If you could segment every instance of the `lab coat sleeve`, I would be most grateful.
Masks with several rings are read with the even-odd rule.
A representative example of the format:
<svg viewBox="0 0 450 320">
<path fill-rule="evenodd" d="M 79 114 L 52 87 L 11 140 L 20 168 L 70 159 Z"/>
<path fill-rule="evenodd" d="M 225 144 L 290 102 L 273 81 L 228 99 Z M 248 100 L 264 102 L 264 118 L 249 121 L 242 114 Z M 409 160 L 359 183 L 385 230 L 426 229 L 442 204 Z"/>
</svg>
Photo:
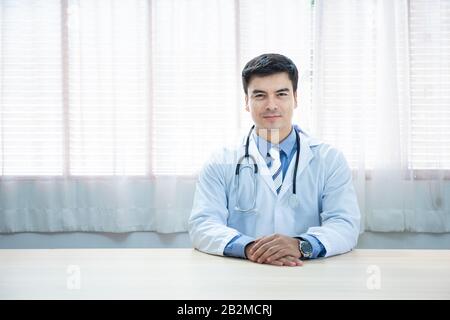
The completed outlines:
<svg viewBox="0 0 450 320">
<path fill-rule="evenodd" d="M 189 235 L 194 247 L 204 252 L 217 255 L 223 255 L 224 248 L 234 237 L 240 234 L 238 231 L 227 226 L 227 221 L 229 213 L 227 207 L 227 186 L 225 176 L 225 172 L 228 166 L 222 158 L 216 155 L 211 158 L 206 164 L 199 175 L 194 198 L 192 211 L 188 223 Z"/>
<path fill-rule="evenodd" d="M 320 214 L 321 220 L 321 226 L 308 228 L 307 234 L 314 236 L 322 243 L 326 251 L 326 257 L 344 253 L 350 251 L 356 246 L 359 235 L 360 221 L 360 212 L 355 192 L 352 181 L 352 173 L 342 153 L 331 147 L 326 153 L 325 158 L 325 169 L 323 191 L 321 195 L 321 210 Z"/>
</svg>

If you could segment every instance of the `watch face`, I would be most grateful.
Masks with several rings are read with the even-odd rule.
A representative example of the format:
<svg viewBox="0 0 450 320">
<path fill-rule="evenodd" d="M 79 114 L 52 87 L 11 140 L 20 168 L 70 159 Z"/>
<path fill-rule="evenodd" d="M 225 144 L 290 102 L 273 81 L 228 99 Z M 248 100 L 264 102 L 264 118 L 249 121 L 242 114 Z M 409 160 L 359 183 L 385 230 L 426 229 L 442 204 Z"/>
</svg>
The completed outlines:
<svg viewBox="0 0 450 320">
<path fill-rule="evenodd" d="M 312 253 L 312 248 L 311 244 L 307 241 L 301 241 L 301 250 L 304 256 L 306 257 L 310 257 Z"/>
</svg>

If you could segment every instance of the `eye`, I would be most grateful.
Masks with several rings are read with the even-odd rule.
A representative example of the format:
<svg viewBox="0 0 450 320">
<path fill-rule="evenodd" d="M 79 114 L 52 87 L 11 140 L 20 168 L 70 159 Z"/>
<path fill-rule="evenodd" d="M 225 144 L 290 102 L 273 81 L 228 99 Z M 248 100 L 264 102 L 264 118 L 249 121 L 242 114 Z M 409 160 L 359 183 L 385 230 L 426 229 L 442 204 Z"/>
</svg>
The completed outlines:
<svg viewBox="0 0 450 320">
<path fill-rule="evenodd" d="M 280 96 L 288 96 L 288 93 L 286 92 L 281 92 L 277 95 Z"/>
<path fill-rule="evenodd" d="M 254 97 L 254 98 L 259 99 L 260 99 L 264 98 L 264 94 L 258 93 L 259 94 L 255 94 Z"/>
</svg>

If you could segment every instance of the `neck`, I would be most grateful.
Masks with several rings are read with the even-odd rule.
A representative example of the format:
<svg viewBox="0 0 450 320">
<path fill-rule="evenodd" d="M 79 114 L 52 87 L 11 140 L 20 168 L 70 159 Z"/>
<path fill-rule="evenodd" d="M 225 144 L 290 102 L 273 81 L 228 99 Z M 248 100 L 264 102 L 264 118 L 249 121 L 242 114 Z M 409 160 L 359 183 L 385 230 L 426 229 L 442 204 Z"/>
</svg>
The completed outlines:
<svg viewBox="0 0 450 320">
<path fill-rule="evenodd" d="M 272 143 L 273 144 L 278 144 L 288 137 L 291 132 L 292 128 L 292 125 L 291 127 L 284 129 L 273 129 L 261 128 L 255 127 L 256 134 L 260 137 Z"/>
</svg>

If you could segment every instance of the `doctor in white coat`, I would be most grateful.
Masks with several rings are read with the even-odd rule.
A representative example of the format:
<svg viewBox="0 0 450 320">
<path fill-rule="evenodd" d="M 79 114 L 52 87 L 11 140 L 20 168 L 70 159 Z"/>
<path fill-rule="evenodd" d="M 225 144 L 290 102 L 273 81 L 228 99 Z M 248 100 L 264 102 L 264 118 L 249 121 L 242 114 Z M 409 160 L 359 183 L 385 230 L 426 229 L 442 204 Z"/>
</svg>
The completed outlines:
<svg viewBox="0 0 450 320">
<path fill-rule="evenodd" d="M 287 57 L 277 54 L 263 54 L 248 62 L 241 73 L 245 93 L 246 111 L 250 112 L 255 125 L 237 147 L 225 148 L 213 155 L 200 172 L 189 222 L 189 234 L 194 246 L 201 251 L 212 254 L 238 257 L 261 263 L 283 266 L 301 266 L 305 260 L 345 253 L 355 247 L 359 234 L 360 214 L 352 182 L 351 171 L 342 153 L 336 149 L 309 136 L 292 122 L 293 111 L 297 106 L 297 94 L 298 72 L 294 63 Z"/>
</svg>

